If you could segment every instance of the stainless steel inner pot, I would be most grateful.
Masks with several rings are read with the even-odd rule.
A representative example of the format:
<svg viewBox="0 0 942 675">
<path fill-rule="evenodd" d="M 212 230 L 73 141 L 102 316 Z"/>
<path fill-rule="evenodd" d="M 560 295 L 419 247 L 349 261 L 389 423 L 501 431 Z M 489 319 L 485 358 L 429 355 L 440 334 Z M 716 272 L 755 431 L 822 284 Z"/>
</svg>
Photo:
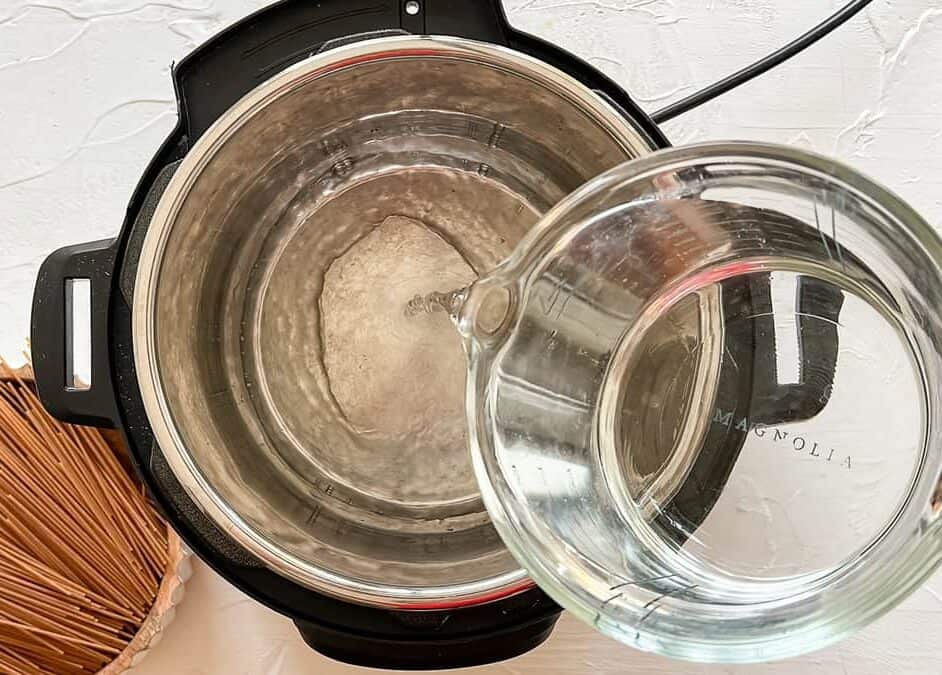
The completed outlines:
<svg viewBox="0 0 942 675">
<path fill-rule="evenodd" d="M 272 569 L 311 588 L 358 603 L 418 608 L 481 602 L 515 592 L 529 583 L 494 531 L 480 500 L 466 447 L 464 397 L 465 364 L 459 340 L 443 314 L 406 315 L 412 296 L 464 285 L 502 260 L 543 212 L 587 179 L 653 148 L 641 132 L 588 88 L 544 63 L 503 48 L 458 39 L 395 37 L 360 42 L 314 56 L 267 81 L 226 113 L 187 154 L 160 202 L 146 237 L 135 289 L 133 322 L 136 365 L 146 410 L 159 445 L 184 488 L 213 521 Z"/>
</svg>

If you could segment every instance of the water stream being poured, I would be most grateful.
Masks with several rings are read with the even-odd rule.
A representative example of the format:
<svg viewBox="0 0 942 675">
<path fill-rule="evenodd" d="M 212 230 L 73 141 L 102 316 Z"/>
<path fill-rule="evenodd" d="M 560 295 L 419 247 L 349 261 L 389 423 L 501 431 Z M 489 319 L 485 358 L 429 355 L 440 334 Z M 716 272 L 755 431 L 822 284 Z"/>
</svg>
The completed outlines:
<svg viewBox="0 0 942 675">
<path fill-rule="evenodd" d="M 453 321 L 457 320 L 459 310 L 467 297 L 470 286 L 447 292 L 432 292 L 425 295 L 417 294 L 408 302 L 405 311 L 405 316 L 410 317 L 425 313 L 446 312 Z"/>
</svg>

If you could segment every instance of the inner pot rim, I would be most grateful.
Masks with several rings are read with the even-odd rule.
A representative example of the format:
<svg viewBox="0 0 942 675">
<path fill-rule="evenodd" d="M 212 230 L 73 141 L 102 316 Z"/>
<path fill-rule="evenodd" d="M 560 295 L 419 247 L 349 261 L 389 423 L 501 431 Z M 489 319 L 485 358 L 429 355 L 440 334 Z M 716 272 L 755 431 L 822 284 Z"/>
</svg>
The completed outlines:
<svg viewBox="0 0 942 675">
<path fill-rule="evenodd" d="M 368 62 L 415 58 L 439 58 L 465 61 L 505 70 L 529 79 L 573 103 L 603 128 L 631 156 L 646 154 L 654 147 L 643 132 L 597 93 L 546 63 L 507 48 L 460 38 L 400 36 L 366 40 L 316 55 L 287 69 L 253 90 L 223 115 L 194 145 L 172 178 L 157 207 L 143 245 L 137 272 L 132 315 L 134 357 L 142 399 L 152 431 L 173 473 L 191 499 L 222 530 L 270 569 L 304 586 L 341 599 L 374 606 L 408 609 L 434 609 L 480 604 L 518 593 L 534 585 L 522 568 L 489 578 L 451 585 L 419 588 L 378 584 L 344 576 L 298 557 L 260 532 L 237 513 L 203 475 L 174 422 L 158 365 L 156 315 L 157 291 L 165 249 L 181 207 L 205 167 L 229 139 L 258 112 L 285 95 L 321 77 Z"/>
</svg>

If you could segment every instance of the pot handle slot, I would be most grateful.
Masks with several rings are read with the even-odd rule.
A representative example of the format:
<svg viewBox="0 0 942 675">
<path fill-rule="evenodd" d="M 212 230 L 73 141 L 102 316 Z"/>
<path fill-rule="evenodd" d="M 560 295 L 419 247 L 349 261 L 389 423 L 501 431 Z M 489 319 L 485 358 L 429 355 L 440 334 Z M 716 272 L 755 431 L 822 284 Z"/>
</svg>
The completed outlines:
<svg viewBox="0 0 942 675">
<path fill-rule="evenodd" d="M 114 240 L 103 240 L 63 248 L 52 253 L 40 267 L 33 298 L 31 321 L 31 351 L 37 389 L 44 407 L 56 418 L 69 423 L 105 427 L 114 427 L 115 408 L 110 376 L 108 322 L 109 305 L 115 258 Z"/>
</svg>

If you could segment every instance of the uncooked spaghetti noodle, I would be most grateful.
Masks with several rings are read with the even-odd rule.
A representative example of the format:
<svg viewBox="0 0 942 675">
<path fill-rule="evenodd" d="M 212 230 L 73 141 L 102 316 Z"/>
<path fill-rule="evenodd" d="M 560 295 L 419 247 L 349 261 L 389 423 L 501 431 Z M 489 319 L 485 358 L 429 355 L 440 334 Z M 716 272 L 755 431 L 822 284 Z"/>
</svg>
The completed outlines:
<svg viewBox="0 0 942 675">
<path fill-rule="evenodd" d="M 0 673 L 20 674 L 97 672 L 122 652 L 144 620 L 153 603 L 168 562 L 168 532 L 99 430 L 60 423 L 43 410 L 30 382 L 0 360 Z"/>
</svg>

